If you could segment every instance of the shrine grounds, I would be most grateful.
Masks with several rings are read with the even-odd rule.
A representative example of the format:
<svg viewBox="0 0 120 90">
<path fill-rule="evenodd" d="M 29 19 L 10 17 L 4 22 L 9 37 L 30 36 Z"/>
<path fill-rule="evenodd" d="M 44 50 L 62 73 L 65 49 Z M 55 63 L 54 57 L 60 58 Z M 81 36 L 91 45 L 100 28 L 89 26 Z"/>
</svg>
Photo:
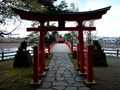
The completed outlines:
<svg viewBox="0 0 120 90">
<path fill-rule="evenodd" d="M 89 85 L 88 88 L 89 86 L 91 90 L 120 90 L 120 84 L 119 86 L 120 82 L 120 58 L 114 57 L 107 57 L 109 56 L 106 57 L 107 61 L 108 67 L 93 67 L 93 70 L 94 76 L 93 76 L 96 83 L 96 85 Z M 72 61 L 75 66 L 76 64 L 76 62 L 73 58 Z"/>
<path fill-rule="evenodd" d="M 32 77 L 33 70 L 32 65 L 29 67 L 13 68 L 13 59 L 9 60 L 3 61 L 0 61 L 0 90 L 36 90 L 36 87 L 30 87 L 30 82 L 31 82 L 33 78 Z M 91 90 L 119 90 L 120 88 L 120 69 L 119 71 L 120 67 L 120 58 L 107 57 L 107 59 L 108 67 L 94 67 L 94 80 L 95 80 L 97 84 L 95 85 L 89 85 L 89 86 Z M 45 65 L 48 65 L 51 59 L 52 55 L 50 55 L 46 61 L 47 64 Z M 76 60 L 74 59 L 72 59 L 72 60 L 75 66 L 76 63 Z"/>
</svg>

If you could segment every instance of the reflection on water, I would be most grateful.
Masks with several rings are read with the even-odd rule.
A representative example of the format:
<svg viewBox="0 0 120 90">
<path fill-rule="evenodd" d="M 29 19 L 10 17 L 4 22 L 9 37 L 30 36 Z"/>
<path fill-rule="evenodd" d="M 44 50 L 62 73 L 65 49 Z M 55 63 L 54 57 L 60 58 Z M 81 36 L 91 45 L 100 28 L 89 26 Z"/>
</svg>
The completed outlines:
<svg viewBox="0 0 120 90">
<path fill-rule="evenodd" d="M 18 49 L 19 46 L 20 48 L 20 43 L 0 43 L 0 52 L 1 54 L 3 52 L 8 52 L 17 51 Z M 17 53 L 6 53 L 8 54 L 3 54 L 6 55 L 15 55 Z M 28 49 L 31 50 L 33 49 L 31 47 L 27 47 L 27 51 Z M 0 57 L 3 55 L 0 54 L 0 55 Z M 6 56 L 5 60 L 7 58 Z M 9 56 L 9 58 L 10 58 L 10 57 Z M 2 58 L 0 58 L 0 59 L 1 59 Z"/>
<path fill-rule="evenodd" d="M 6 52 L 13 51 L 17 51 L 18 49 L 19 46 L 20 48 L 20 43 L 0 43 L 0 52 L 4 52 L 2 51 Z M 29 47 L 27 47 L 27 49 L 32 49 Z"/>
<path fill-rule="evenodd" d="M 20 45 L 20 43 L 0 43 L 0 52 L 4 52 L 3 51 L 5 52 L 8 51 L 6 52 L 11 51 L 16 51 Z"/>
</svg>

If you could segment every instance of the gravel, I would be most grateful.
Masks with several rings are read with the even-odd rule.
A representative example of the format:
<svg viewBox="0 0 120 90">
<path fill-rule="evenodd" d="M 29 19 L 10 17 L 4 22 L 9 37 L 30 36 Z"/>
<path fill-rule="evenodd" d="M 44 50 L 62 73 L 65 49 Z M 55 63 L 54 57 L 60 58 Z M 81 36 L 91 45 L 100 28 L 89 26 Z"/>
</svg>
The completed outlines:
<svg viewBox="0 0 120 90">
<path fill-rule="evenodd" d="M 107 57 L 107 59 L 108 67 L 95 67 L 93 68 L 94 74 L 94 79 L 97 84 L 96 85 L 92 85 L 88 86 L 92 89 L 90 90 L 120 90 L 120 58 Z"/>
</svg>

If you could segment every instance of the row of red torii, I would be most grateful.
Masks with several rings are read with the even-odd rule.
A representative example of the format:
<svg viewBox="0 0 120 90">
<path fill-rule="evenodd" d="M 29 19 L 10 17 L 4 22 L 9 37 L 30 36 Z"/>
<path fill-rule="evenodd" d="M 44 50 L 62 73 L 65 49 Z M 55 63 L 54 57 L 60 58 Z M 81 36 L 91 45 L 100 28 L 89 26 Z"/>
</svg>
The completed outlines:
<svg viewBox="0 0 120 90">
<path fill-rule="evenodd" d="M 38 28 L 27 28 L 27 31 L 39 31 L 40 33 L 39 46 L 34 46 L 34 59 L 33 76 L 33 80 L 32 84 L 39 84 L 41 80 L 40 79 L 39 75 L 44 72 L 45 66 L 45 49 L 44 42 L 45 31 L 72 31 L 74 30 L 78 31 L 78 39 L 79 41 L 77 47 L 77 68 L 79 68 L 81 72 L 81 73 L 85 73 L 86 70 L 87 74 L 86 81 L 89 85 L 89 83 L 95 83 L 93 79 L 93 69 L 92 52 L 92 46 L 90 45 L 87 46 L 87 51 L 84 51 L 83 33 L 84 29 L 85 30 L 89 31 L 96 30 L 96 27 L 84 27 L 82 26 L 82 22 L 85 21 L 93 20 L 102 18 L 102 15 L 107 13 L 106 12 L 110 9 L 111 6 L 100 9 L 91 11 L 83 12 L 74 12 L 56 13 L 40 13 L 25 11 L 14 8 L 11 9 L 17 14 L 21 16 L 19 17 L 22 19 L 34 21 L 39 21 L 40 25 Z M 44 25 L 46 21 L 58 21 L 58 27 L 47 27 Z M 77 21 L 78 25 L 79 26 L 73 27 L 65 27 L 65 21 Z M 85 66 L 84 59 L 84 54 L 88 55 L 87 56 L 87 67 Z"/>
</svg>

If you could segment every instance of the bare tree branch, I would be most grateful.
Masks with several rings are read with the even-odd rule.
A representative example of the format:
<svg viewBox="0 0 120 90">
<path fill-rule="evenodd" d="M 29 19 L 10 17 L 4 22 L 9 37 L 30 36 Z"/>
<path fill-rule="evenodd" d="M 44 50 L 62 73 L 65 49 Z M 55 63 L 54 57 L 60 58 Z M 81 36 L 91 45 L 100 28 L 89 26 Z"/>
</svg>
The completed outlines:
<svg viewBox="0 0 120 90">
<path fill-rule="evenodd" d="M 21 23 L 11 31 L 7 33 L 6 33 L 2 31 L 0 31 L 0 35 L 8 35 L 15 31 L 21 24 Z"/>
</svg>

